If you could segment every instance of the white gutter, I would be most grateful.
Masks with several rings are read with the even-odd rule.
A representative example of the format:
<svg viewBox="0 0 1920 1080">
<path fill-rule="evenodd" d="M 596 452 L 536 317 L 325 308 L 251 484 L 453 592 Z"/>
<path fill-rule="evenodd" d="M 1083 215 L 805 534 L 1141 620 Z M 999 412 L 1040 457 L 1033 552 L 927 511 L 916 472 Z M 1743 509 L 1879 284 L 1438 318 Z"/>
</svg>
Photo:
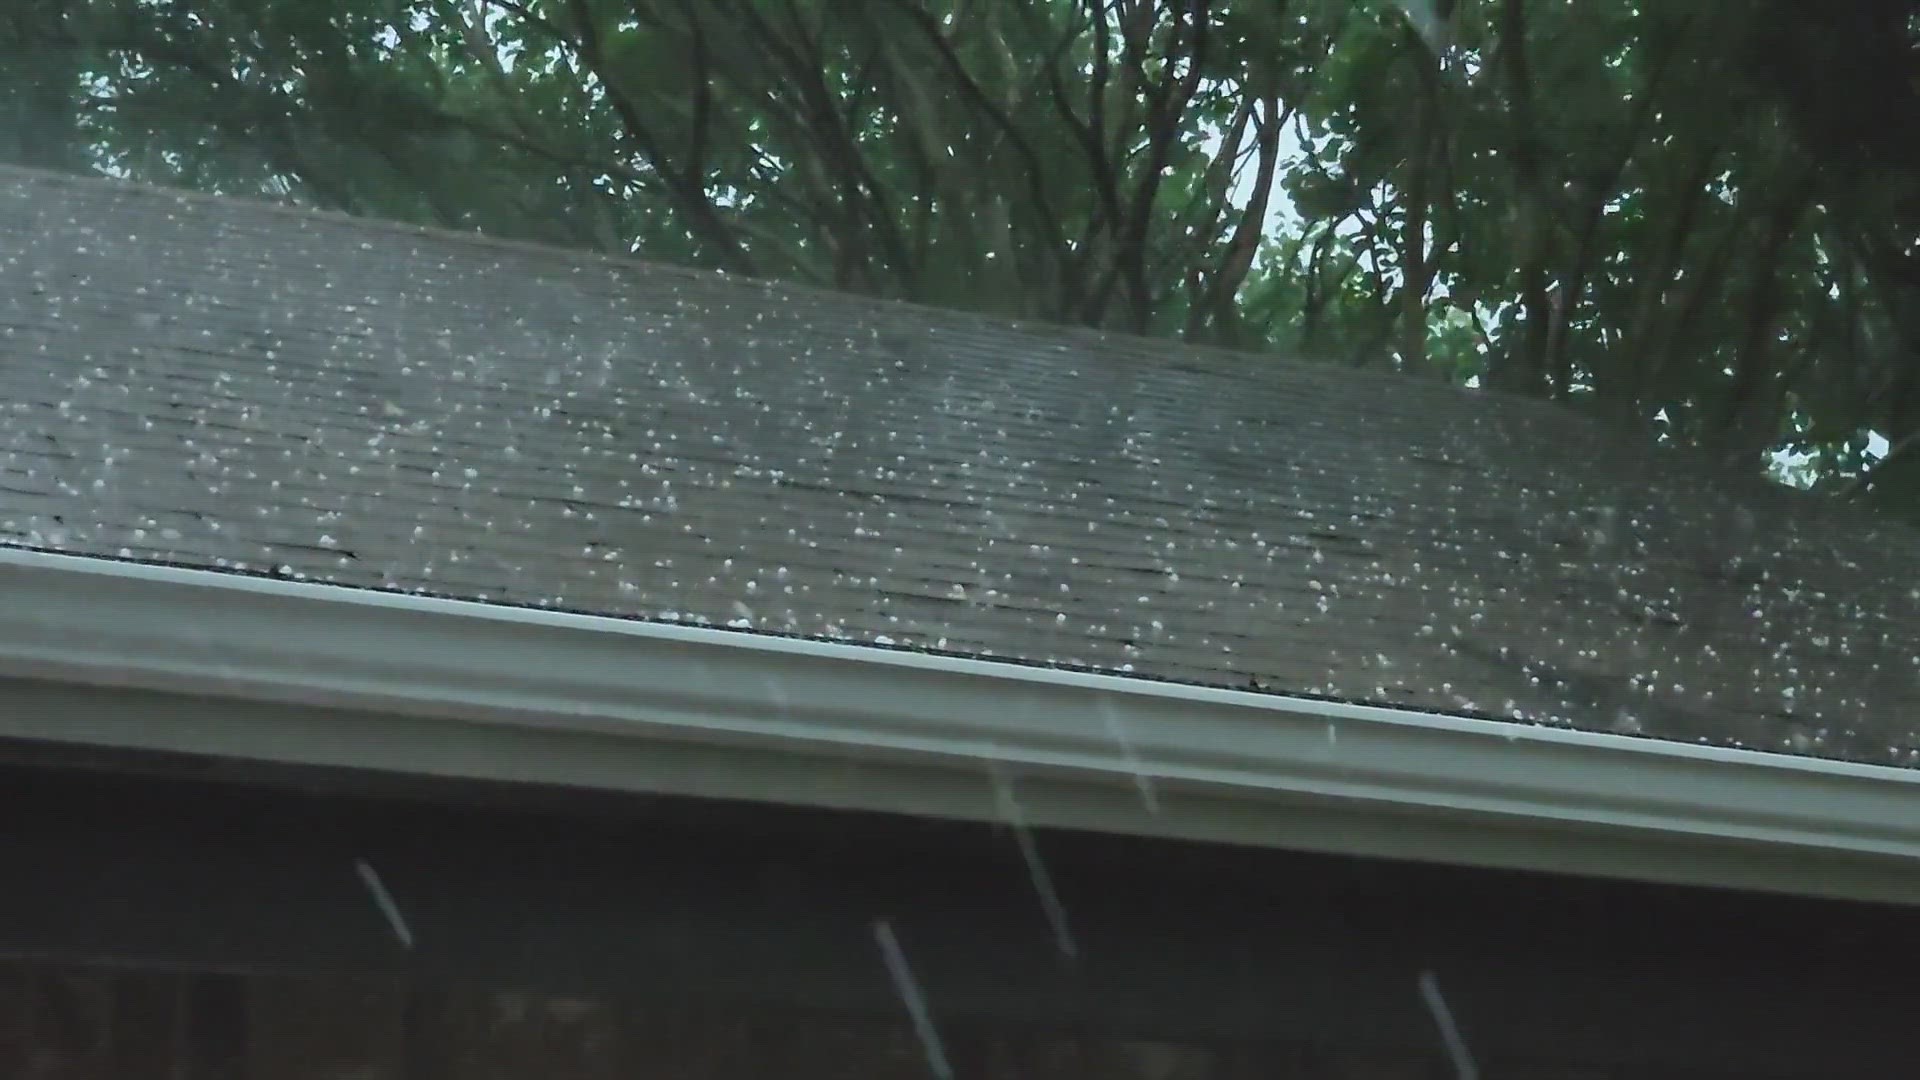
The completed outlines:
<svg viewBox="0 0 1920 1080">
<path fill-rule="evenodd" d="M 265 761 L 996 820 L 1007 816 L 1010 795 L 1026 823 L 1257 845 L 1920 903 L 1920 772 L 857 647 L 0 549 L 0 735 L 97 746 L 198 753 Z"/>
</svg>

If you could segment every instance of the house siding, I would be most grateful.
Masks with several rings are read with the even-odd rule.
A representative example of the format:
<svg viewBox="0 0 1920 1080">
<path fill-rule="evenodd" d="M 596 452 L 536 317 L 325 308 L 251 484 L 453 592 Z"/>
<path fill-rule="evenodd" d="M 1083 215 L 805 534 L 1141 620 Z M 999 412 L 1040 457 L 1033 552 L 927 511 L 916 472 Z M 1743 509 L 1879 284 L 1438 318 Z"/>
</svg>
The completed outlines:
<svg viewBox="0 0 1920 1080">
<path fill-rule="evenodd" d="M 932 1075 L 925 1051 L 905 1018 L 848 1017 L 805 1010 L 740 1009 L 693 1002 L 630 1004 L 475 987 L 413 986 L 396 979 L 335 975 L 297 977 L 154 973 L 0 960 L 0 1074 L 25 1080 L 621 1080 L 638 1076 L 668 1076 L 686 1080 L 732 1080 L 777 1075 L 819 1080 L 919 1080 Z M 947 1033 L 942 1044 L 956 1076 L 994 1080 L 1440 1080 L 1457 1074 L 1444 1055 L 1355 1046 L 1257 1045 L 1214 1047 L 974 1026 Z M 1548 1080 L 1611 1080 L 1648 1072 L 1517 1061 L 1485 1073 Z"/>
</svg>

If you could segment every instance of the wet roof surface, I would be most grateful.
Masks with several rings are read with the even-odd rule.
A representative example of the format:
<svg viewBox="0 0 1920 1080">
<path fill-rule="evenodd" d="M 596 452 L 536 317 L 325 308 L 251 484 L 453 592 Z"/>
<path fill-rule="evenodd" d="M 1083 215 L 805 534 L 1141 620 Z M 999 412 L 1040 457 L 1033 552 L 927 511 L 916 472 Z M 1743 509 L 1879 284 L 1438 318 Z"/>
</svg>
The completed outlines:
<svg viewBox="0 0 1920 1080">
<path fill-rule="evenodd" d="M 112 182 L 0 168 L 0 543 L 483 600 L 920 648 L 1879 762 L 1920 761 L 1920 532 L 1623 440 L 1555 406 L 1350 369 L 1033 326 L 631 262 Z"/>
</svg>

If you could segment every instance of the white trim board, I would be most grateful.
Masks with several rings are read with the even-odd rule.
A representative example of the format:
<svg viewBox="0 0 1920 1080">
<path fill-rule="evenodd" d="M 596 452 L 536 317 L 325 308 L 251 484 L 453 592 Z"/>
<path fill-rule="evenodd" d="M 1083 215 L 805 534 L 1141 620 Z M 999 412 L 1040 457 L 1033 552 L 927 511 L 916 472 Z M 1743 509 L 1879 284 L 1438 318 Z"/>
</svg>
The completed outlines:
<svg viewBox="0 0 1920 1080">
<path fill-rule="evenodd" d="M 0 736 L 410 773 L 768 801 L 987 820 L 1006 817 L 1010 798 L 1028 824 L 1920 904 L 1920 771 L 1716 748 L 690 627 L 653 624 L 0 548 Z"/>
</svg>

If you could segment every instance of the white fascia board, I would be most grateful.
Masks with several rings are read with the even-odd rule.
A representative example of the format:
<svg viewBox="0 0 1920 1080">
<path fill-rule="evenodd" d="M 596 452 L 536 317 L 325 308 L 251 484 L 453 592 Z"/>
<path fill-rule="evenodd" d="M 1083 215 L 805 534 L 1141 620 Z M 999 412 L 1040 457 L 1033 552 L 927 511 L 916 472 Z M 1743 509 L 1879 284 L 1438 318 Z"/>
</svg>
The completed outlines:
<svg viewBox="0 0 1920 1080">
<path fill-rule="evenodd" d="M 288 763 L 995 820 L 1246 844 L 1920 904 L 1920 772 L 821 642 L 480 604 L 0 548 L 0 736 Z"/>
</svg>

